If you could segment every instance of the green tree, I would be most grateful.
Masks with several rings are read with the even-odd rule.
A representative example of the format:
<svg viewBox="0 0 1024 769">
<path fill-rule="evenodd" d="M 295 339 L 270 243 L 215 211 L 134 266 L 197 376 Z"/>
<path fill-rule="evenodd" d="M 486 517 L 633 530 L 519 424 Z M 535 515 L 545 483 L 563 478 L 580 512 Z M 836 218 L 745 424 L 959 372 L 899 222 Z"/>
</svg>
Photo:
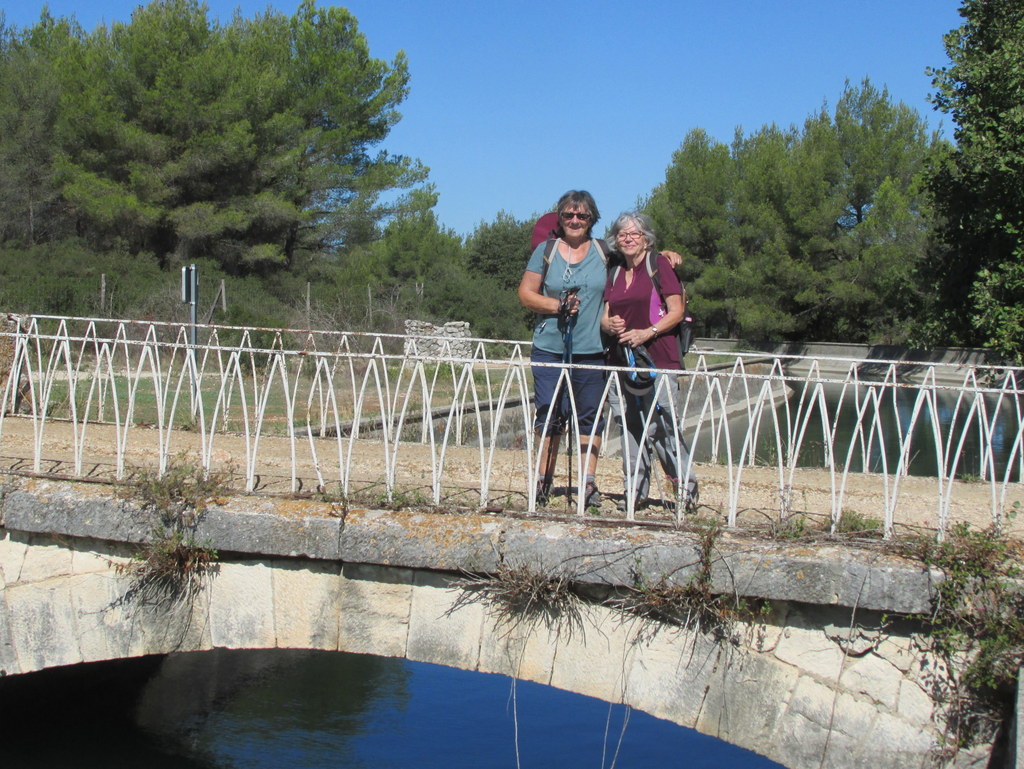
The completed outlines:
<svg viewBox="0 0 1024 769">
<path fill-rule="evenodd" d="M 893 104 L 886 89 L 878 90 L 866 78 L 857 89 L 848 82 L 836 107 L 834 124 L 840 162 L 833 182 L 835 201 L 842 210 L 827 266 L 821 272 L 825 312 L 814 321 L 832 329 L 835 338 L 862 341 L 907 341 L 908 327 L 915 323 L 922 306 L 922 293 L 918 288 L 917 273 L 933 254 L 933 212 L 922 187 L 927 160 L 942 152 L 946 144 L 928 131 L 918 112 L 901 103 Z"/>
<path fill-rule="evenodd" d="M 715 141 L 702 129 L 694 129 L 687 134 L 680 147 L 674 153 L 663 184 L 655 189 L 644 204 L 644 208 L 651 216 L 661 243 L 678 250 L 684 257 L 681 273 L 685 280 L 691 282 L 700 279 L 702 283 L 697 291 L 690 287 L 691 306 L 706 329 L 719 328 L 731 333 L 736 325 L 728 290 L 730 244 L 728 240 L 733 224 L 730 206 L 733 201 L 735 168 L 728 146 Z"/>
<path fill-rule="evenodd" d="M 928 273 L 937 298 L 932 311 L 932 340 L 988 346 L 1018 364 L 1024 361 L 1024 105 L 1024 7 L 1016 0 L 964 0 L 960 12 L 965 22 L 943 38 L 952 65 L 932 71 L 935 107 L 953 117 L 956 144 L 929 172 L 928 185 L 943 222 L 941 232 L 949 250 L 930 263 Z"/>
<path fill-rule="evenodd" d="M 381 239 L 346 261 L 346 273 L 361 266 L 372 288 L 361 290 L 372 297 L 366 315 L 376 317 L 378 328 L 383 323 L 398 332 L 404 319 L 411 318 L 433 322 L 464 321 L 469 323 L 474 336 L 521 339 L 526 329 L 521 309 L 515 291 L 500 284 L 496 277 L 469 269 L 470 258 L 462 241 L 452 230 L 440 226 L 432 209 L 437 195 L 429 188 L 410 195 L 410 210 L 394 218 L 385 228 Z M 519 256 L 519 275 L 525 265 L 525 256 Z"/>
<path fill-rule="evenodd" d="M 408 71 L 402 53 L 390 64 L 372 58 L 354 17 L 341 7 L 317 8 L 311 0 L 304 0 L 291 18 L 270 11 L 251 20 L 236 16 L 228 25 L 210 24 L 206 7 L 195 0 L 156 0 L 136 10 L 130 23 L 101 26 L 88 35 L 74 28 L 56 45 L 41 45 L 52 22 L 45 19 L 20 37 L 23 48 L 47 62 L 58 79 L 59 107 L 53 125 L 51 173 L 70 224 L 100 250 L 123 246 L 155 255 L 162 265 L 210 254 L 231 274 L 264 273 L 314 260 L 347 244 L 367 242 L 377 235 L 377 223 L 408 203 L 402 196 L 387 206 L 380 202 L 381 193 L 415 187 L 427 173 L 416 161 L 374 150 L 399 118 L 396 107 L 407 95 Z"/>
<path fill-rule="evenodd" d="M 59 190 L 53 174 L 56 149 L 54 130 L 60 105 L 61 91 L 57 72 L 51 53 L 80 31 L 69 22 L 56 20 L 45 14 L 30 38 L 0 26 L 0 169 L 0 242 L 27 246 L 65 236 L 67 232 L 61 228 L 62 221 Z"/>
<path fill-rule="evenodd" d="M 926 160 L 939 146 L 937 138 L 928 136 L 920 116 L 865 80 L 858 87 L 847 83 L 832 116 L 825 108 L 807 118 L 802 128 L 767 126 L 748 136 L 738 131 L 731 147 L 713 141 L 701 130 L 688 134 L 661 184 L 645 204 L 666 244 L 684 254 L 692 308 L 708 332 L 751 339 L 889 341 L 903 337 L 921 294 L 911 289 L 918 267 L 928 254 L 931 213 L 921 192 L 920 178 Z"/>
<path fill-rule="evenodd" d="M 534 221 L 521 221 L 503 211 L 499 211 L 492 222 L 481 222 L 467 240 L 466 245 L 469 271 L 476 275 L 492 277 L 501 288 L 515 292 L 521 279 L 530 254 L 530 244 Z"/>
<path fill-rule="evenodd" d="M 412 210 L 393 219 L 384 230 L 382 238 L 373 246 L 379 263 L 385 272 L 386 280 L 393 284 L 406 284 L 423 285 L 437 263 L 453 264 L 463 269 L 465 261 L 462 240 L 454 231 L 440 226 L 433 210 L 438 195 L 429 189 L 414 194 Z"/>
</svg>

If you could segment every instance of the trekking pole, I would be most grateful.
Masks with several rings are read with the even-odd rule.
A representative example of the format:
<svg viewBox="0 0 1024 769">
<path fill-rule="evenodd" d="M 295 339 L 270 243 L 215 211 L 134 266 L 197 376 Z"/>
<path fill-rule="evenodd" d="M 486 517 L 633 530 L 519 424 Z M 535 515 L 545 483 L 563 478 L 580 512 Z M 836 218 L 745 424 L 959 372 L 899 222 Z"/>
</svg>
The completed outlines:
<svg viewBox="0 0 1024 769">
<path fill-rule="evenodd" d="M 559 318 L 563 330 L 563 363 L 572 365 L 572 337 L 577 318 L 577 314 L 570 314 L 569 310 L 572 302 L 577 296 L 580 287 L 572 287 L 560 293 Z M 572 481 L 572 451 L 574 439 L 574 424 L 570 418 L 567 433 L 567 461 L 568 465 L 567 494 L 567 501 L 571 499 Z M 567 377 L 567 386 L 571 388 L 571 372 Z"/>
</svg>

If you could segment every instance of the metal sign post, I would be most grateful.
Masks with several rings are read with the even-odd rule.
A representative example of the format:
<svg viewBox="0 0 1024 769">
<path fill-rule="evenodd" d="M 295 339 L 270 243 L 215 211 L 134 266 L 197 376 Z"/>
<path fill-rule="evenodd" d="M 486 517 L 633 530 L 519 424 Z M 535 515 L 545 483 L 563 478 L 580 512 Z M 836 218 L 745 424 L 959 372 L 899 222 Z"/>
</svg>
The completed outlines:
<svg viewBox="0 0 1024 769">
<path fill-rule="evenodd" d="M 189 305 L 190 323 L 189 340 L 191 361 L 193 366 L 192 383 L 192 412 L 193 416 L 197 413 L 199 392 L 198 387 L 197 340 L 198 304 L 198 272 L 195 265 L 182 266 L 181 291 L 182 301 Z"/>
</svg>

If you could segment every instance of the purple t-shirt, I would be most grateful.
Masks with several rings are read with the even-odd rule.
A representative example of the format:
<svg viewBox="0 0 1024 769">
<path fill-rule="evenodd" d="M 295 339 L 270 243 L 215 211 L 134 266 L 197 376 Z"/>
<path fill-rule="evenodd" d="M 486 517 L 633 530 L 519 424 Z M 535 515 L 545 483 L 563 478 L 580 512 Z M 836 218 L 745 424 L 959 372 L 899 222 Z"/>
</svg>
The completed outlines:
<svg viewBox="0 0 1024 769">
<path fill-rule="evenodd" d="M 651 328 L 667 313 L 645 265 L 641 265 L 633 271 L 633 281 L 626 287 L 626 268 L 611 271 L 604 295 L 611 316 L 618 315 L 624 319 L 627 329 Z M 678 347 L 674 334 L 659 326 L 661 334 L 646 346 L 652 360 L 658 368 L 675 369 L 680 367 Z M 659 254 L 657 258 L 658 280 L 665 296 L 682 295 L 682 286 L 667 258 Z M 621 363 L 614 355 L 613 362 Z"/>
</svg>

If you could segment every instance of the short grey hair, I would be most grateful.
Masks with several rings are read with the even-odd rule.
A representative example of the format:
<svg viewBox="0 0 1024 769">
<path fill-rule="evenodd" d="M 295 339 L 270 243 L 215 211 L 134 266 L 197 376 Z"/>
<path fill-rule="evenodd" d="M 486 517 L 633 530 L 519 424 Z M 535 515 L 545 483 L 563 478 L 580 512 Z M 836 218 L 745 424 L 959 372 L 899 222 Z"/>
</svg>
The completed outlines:
<svg viewBox="0 0 1024 769">
<path fill-rule="evenodd" d="M 570 190 L 563 194 L 556 205 L 555 211 L 558 215 L 557 233 L 559 237 L 563 237 L 565 233 L 563 228 L 561 215 L 567 208 L 582 208 L 585 212 L 590 214 L 591 218 L 588 224 L 587 233 L 588 238 L 592 237 L 592 231 L 600 216 L 596 203 L 592 195 L 587 190 Z"/>
<path fill-rule="evenodd" d="M 640 231 L 645 239 L 647 248 L 655 250 L 657 239 L 653 229 L 652 221 L 648 215 L 638 212 L 626 212 L 621 214 L 616 218 L 607 231 L 606 238 L 612 248 L 617 249 L 617 237 L 620 231 L 631 225 L 635 225 Z"/>
</svg>

